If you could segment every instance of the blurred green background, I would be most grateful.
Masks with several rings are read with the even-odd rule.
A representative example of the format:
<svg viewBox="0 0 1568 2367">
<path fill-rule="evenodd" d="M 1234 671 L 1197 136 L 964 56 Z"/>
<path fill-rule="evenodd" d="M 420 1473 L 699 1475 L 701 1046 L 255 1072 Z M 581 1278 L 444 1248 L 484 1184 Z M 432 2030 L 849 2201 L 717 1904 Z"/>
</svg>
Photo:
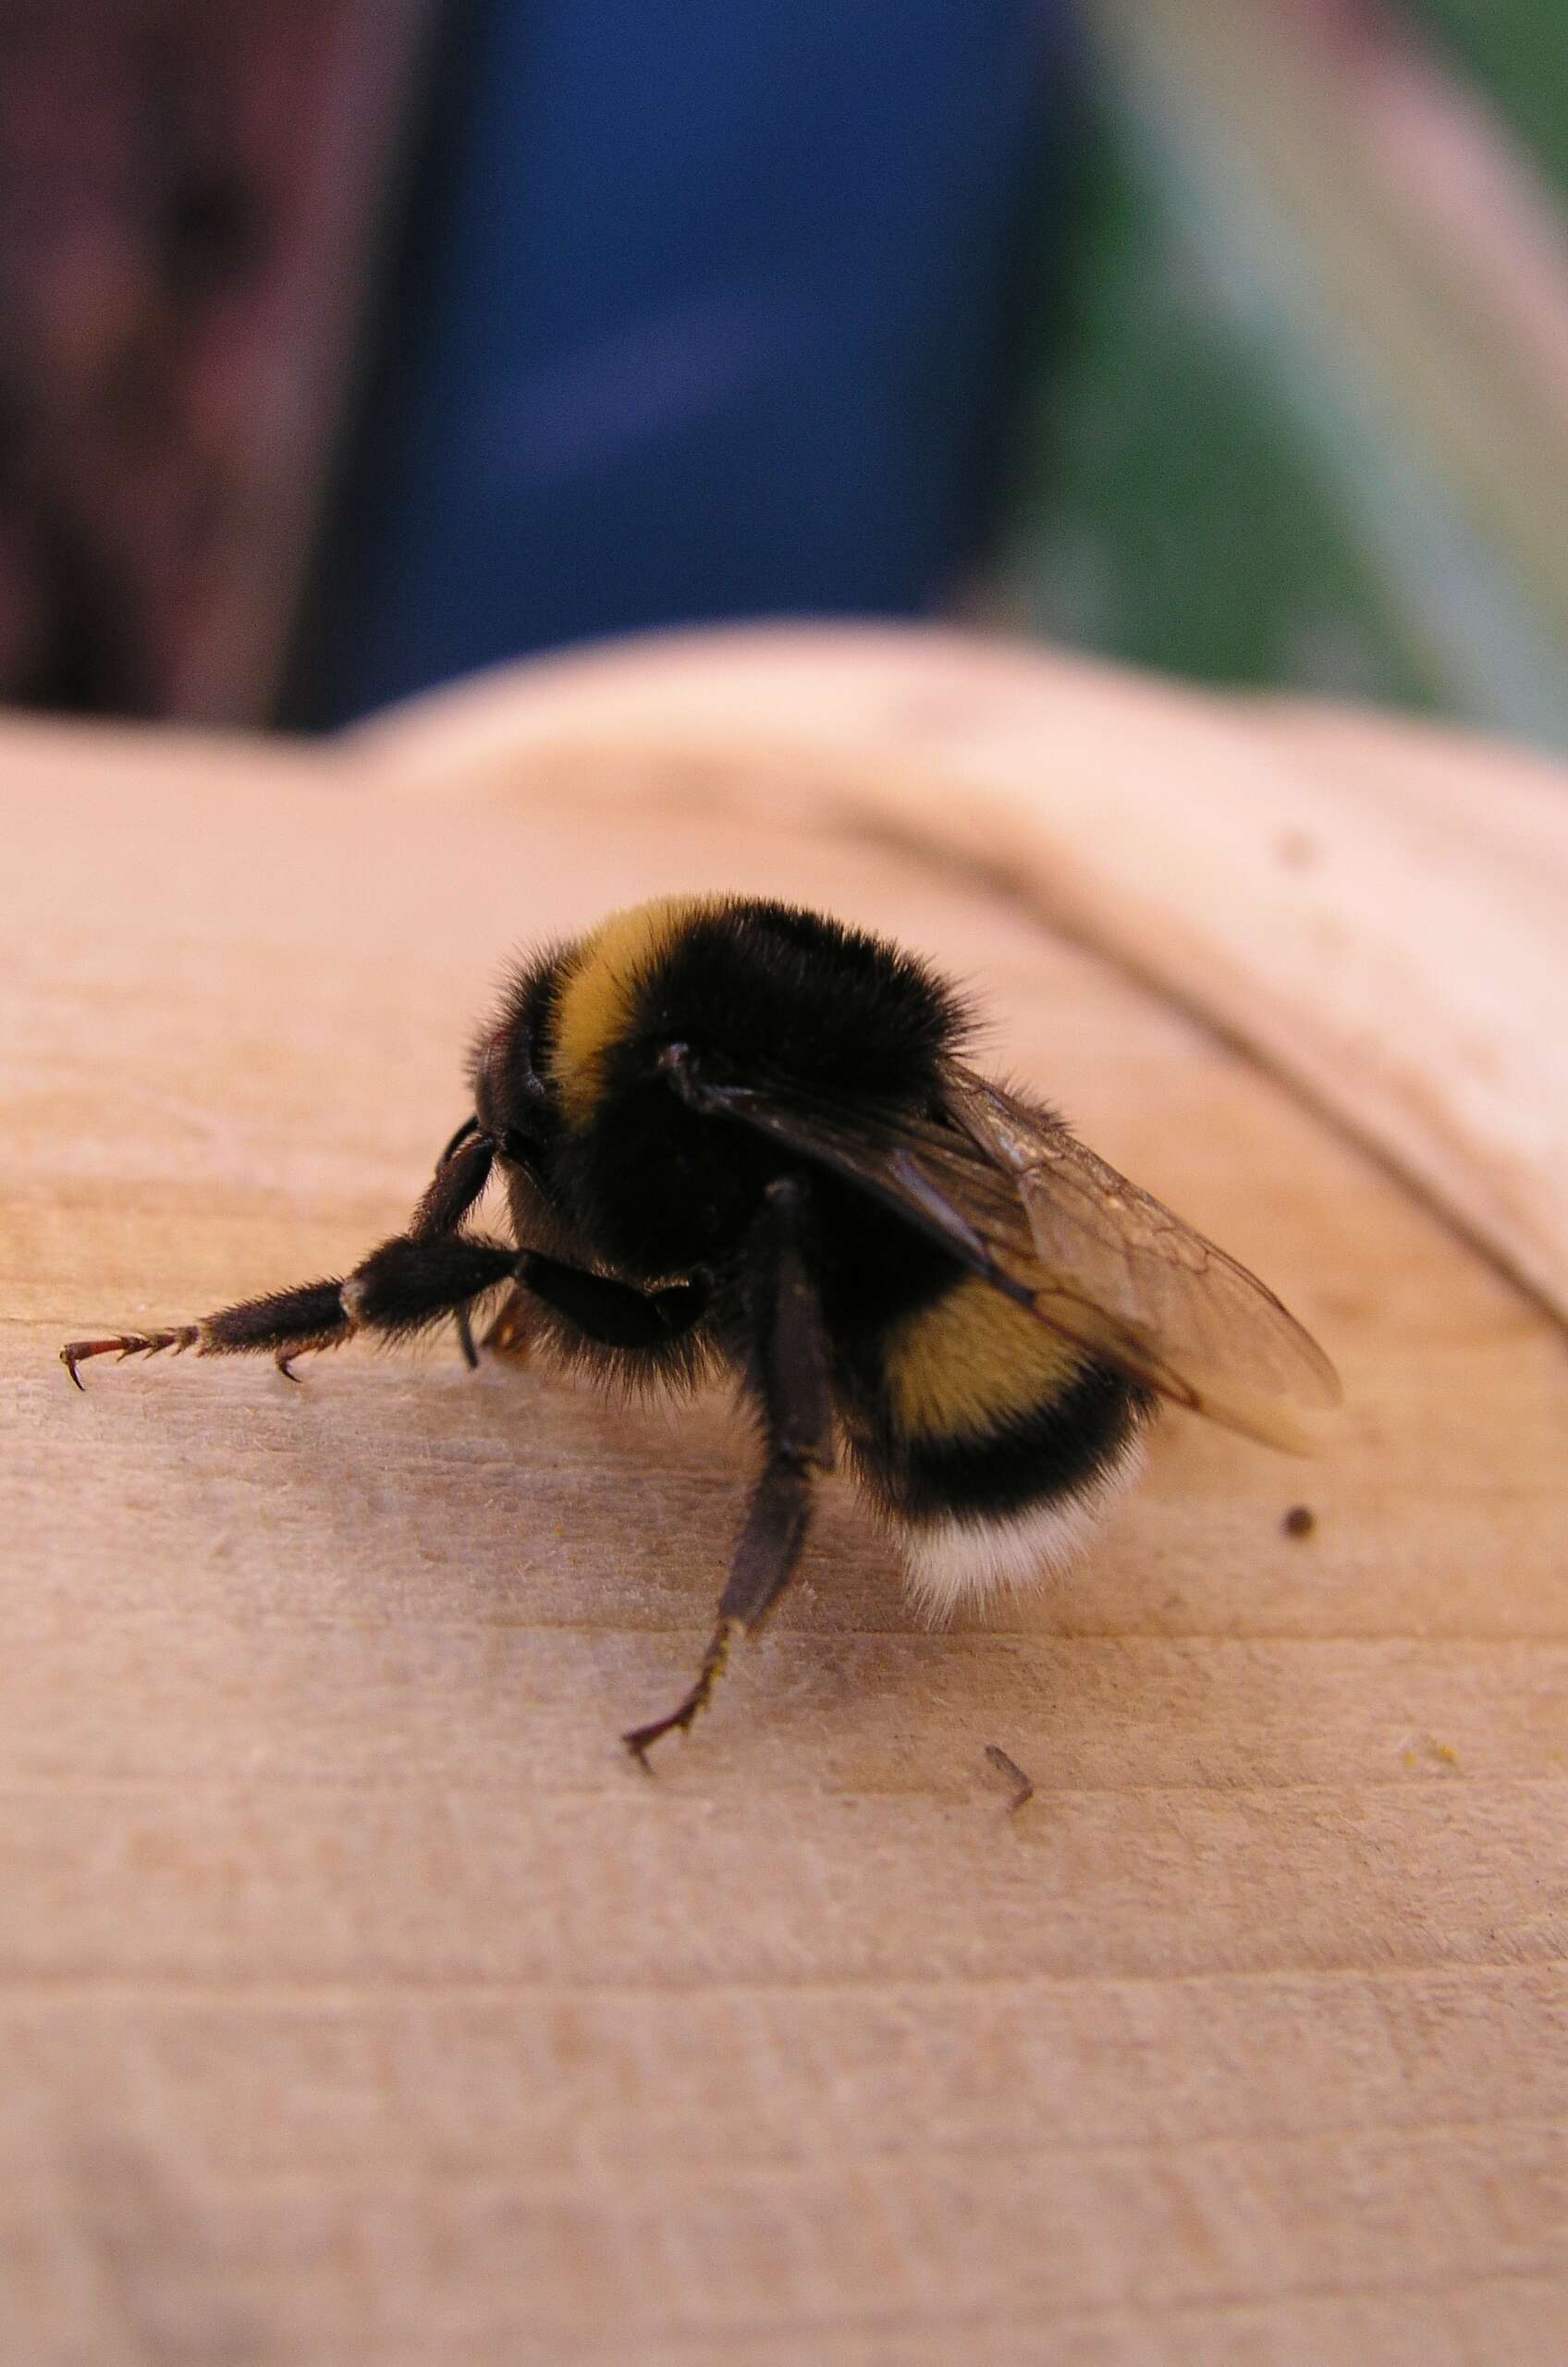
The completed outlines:
<svg viewBox="0 0 1568 2367">
<path fill-rule="evenodd" d="M 1402 12 L 1305 6 L 1247 12 L 1201 0 L 1099 0 L 1088 10 L 1096 52 L 1096 121 L 1080 178 L 1066 321 L 1038 385 L 998 572 L 1012 619 L 1076 645 L 1209 681 L 1367 697 L 1498 727 L 1550 746 L 1568 743 L 1568 243 L 1556 205 L 1568 190 L 1568 16 L 1559 0 L 1424 0 Z"/>
<path fill-rule="evenodd" d="M 1561 192 L 1568 192 L 1568 28 L 1562 7 L 1552 0 L 1410 0 L 1411 14 L 1429 27 L 1454 63 L 1487 92 Z"/>
</svg>

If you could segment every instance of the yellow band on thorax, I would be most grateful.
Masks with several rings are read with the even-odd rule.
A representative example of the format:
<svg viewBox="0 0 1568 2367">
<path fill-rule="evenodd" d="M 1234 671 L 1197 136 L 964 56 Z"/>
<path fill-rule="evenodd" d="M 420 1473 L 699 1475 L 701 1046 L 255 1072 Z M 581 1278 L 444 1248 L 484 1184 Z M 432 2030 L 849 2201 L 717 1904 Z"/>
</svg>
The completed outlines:
<svg viewBox="0 0 1568 2367">
<path fill-rule="evenodd" d="M 713 900 L 701 897 L 672 895 L 612 914 L 580 942 L 569 963 L 557 1001 L 552 1068 L 557 1093 L 570 1123 L 582 1124 L 594 1113 L 602 1091 L 605 1056 L 629 1029 L 641 983 L 683 926 Z"/>
</svg>

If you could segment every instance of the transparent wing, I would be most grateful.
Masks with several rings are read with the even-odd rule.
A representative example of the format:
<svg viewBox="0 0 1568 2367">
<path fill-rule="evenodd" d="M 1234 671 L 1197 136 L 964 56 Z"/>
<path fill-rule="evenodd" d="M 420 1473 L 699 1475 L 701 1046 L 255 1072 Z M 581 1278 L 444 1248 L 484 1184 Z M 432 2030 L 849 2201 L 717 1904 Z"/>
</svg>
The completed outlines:
<svg viewBox="0 0 1568 2367">
<path fill-rule="evenodd" d="M 952 1120 L 1013 1184 L 1028 1226 L 1038 1278 L 1035 1303 L 1043 1318 L 1165 1394 L 1230 1427 L 1276 1444 L 1300 1449 L 1313 1441 L 1300 1409 L 1324 1410 L 1340 1403 L 1340 1383 L 1329 1358 L 1275 1295 L 1250 1272 L 1074 1138 L 1060 1122 L 970 1071 L 955 1071 L 948 1100 Z"/>
<path fill-rule="evenodd" d="M 963 1068 L 949 1072 L 943 1113 L 922 1119 L 849 1109 L 780 1082 L 744 1085 L 712 1078 L 682 1047 L 682 1059 L 667 1063 L 672 1085 L 693 1108 L 740 1122 L 851 1182 L 1058 1331 L 1145 1386 L 1220 1423 L 1268 1442 L 1300 1452 L 1315 1442 L 1301 1408 L 1326 1409 L 1340 1402 L 1339 1382 L 1329 1359 L 1280 1302 L 1252 1274 L 1078 1142 L 1059 1120 Z"/>
</svg>

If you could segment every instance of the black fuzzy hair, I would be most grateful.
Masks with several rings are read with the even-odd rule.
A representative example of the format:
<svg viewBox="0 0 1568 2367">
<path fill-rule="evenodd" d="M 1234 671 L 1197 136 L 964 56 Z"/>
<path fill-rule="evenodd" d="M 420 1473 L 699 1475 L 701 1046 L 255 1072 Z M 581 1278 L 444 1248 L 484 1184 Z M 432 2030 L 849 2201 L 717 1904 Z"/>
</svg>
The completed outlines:
<svg viewBox="0 0 1568 2367">
<path fill-rule="evenodd" d="M 937 1087 L 942 1062 L 962 1048 L 970 1031 L 969 1015 L 957 991 L 915 955 L 868 932 L 804 908 L 765 900 L 738 899 L 702 909 L 650 963 L 638 999 L 637 1033 L 699 1045 L 735 1075 L 760 1080 L 800 1079 L 826 1094 L 872 1105 L 923 1107 Z"/>
</svg>

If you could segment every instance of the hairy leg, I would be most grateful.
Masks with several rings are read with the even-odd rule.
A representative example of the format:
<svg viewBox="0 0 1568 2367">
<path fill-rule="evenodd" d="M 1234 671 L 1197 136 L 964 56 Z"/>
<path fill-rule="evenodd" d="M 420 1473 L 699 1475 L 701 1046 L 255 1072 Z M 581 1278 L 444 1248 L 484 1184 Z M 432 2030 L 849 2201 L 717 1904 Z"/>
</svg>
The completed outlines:
<svg viewBox="0 0 1568 2367">
<path fill-rule="evenodd" d="M 142 1333 L 129 1332 L 69 1342 L 60 1351 L 61 1360 L 80 1388 L 79 1364 L 93 1356 L 112 1353 L 126 1356 L 194 1348 L 202 1355 L 269 1352 L 286 1373 L 292 1358 L 307 1351 L 328 1348 L 364 1330 L 393 1340 L 413 1336 L 511 1277 L 518 1262 L 515 1248 L 449 1233 L 423 1240 L 402 1234 L 382 1245 L 344 1281 L 329 1279 L 244 1301 L 191 1322 Z"/>
<path fill-rule="evenodd" d="M 73 1381 L 81 1388 L 77 1367 L 100 1354 L 150 1355 L 195 1347 L 200 1355 L 269 1351 L 288 1379 L 293 1357 L 337 1344 L 361 1328 L 403 1337 L 454 1314 L 469 1362 L 477 1365 L 468 1320 L 469 1302 L 508 1276 L 516 1253 L 458 1234 L 457 1228 L 488 1182 L 495 1144 L 471 1118 L 451 1136 L 405 1233 L 381 1245 L 346 1280 L 329 1279 L 246 1301 L 190 1323 L 70 1342 L 59 1352 Z"/>
<path fill-rule="evenodd" d="M 542 1300 L 593 1341 L 604 1345 L 627 1349 L 657 1348 L 691 1331 L 707 1309 L 710 1290 L 705 1275 L 647 1293 L 627 1283 L 566 1264 L 536 1251 L 524 1251 L 517 1261 L 517 1280 L 521 1287 Z"/>
<path fill-rule="evenodd" d="M 621 1737 L 644 1767 L 651 1745 L 671 1731 L 686 1729 L 707 1704 L 736 1643 L 763 1620 L 793 1573 L 809 1526 L 815 1475 L 831 1466 L 831 1414 L 827 1351 L 818 1299 L 805 1262 L 802 1240 L 807 1219 L 803 1186 L 784 1178 L 771 1185 L 748 1245 L 748 1298 L 753 1326 L 751 1383 L 761 1403 L 766 1433 L 766 1460 L 753 1491 L 718 1611 L 717 1624 L 692 1686 L 672 1712 Z"/>
<path fill-rule="evenodd" d="M 694 1326 L 707 1305 L 706 1286 L 695 1281 L 651 1293 L 525 1251 L 450 1231 L 422 1236 L 411 1232 L 383 1244 L 345 1280 L 325 1280 L 243 1302 L 187 1324 L 69 1342 L 60 1355 L 79 1388 L 78 1364 L 101 1354 L 152 1355 L 193 1347 L 202 1355 L 269 1352 L 285 1373 L 295 1355 L 333 1346 L 362 1330 L 391 1341 L 413 1337 L 508 1281 L 544 1299 L 594 1340 L 619 1347 L 659 1346 Z"/>
</svg>

